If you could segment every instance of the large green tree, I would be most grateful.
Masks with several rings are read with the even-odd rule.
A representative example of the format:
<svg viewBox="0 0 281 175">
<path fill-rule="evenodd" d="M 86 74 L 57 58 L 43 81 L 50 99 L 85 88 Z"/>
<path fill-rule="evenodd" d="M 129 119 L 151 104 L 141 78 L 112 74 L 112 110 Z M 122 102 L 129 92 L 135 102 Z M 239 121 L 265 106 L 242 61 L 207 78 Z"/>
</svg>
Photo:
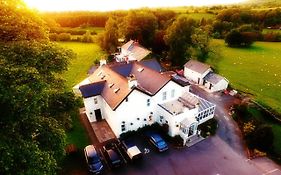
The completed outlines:
<svg viewBox="0 0 281 175">
<path fill-rule="evenodd" d="M 0 125 L 0 174 L 55 174 L 58 166 L 58 161 L 64 156 L 65 137 L 65 133 L 62 122 L 69 111 L 75 107 L 68 104 L 75 104 L 75 99 L 72 93 L 65 92 L 63 80 L 59 79 L 59 74 L 66 70 L 69 60 L 73 56 L 72 52 L 63 49 L 54 44 L 50 43 L 48 39 L 48 31 L 42 20 L 31 11 L 27 9 L 22 1 L 14 0 L 0 0 L 0 19 L 1 23 L 0 28 L 0 104 L 1 108 Z M 67 102 L 65 105 L 58 102 Z"/>
<path fill-rule="evenodd" d="M 121 36 L 123 36 L 127 41 L 131 39 L 138 40 L 139 43 L 148 48 L 152 46 L 153 41 L 156 30 L 158 27 L 157 19 L 154 15 L 154 14 L 148 11 L 140 11 L 134 12 L 136 11 L 130 11 L 126 17 L 124 17 L 123 22 L 119 24 L 119 29 Z"/>
<path fill-rule="evenodd" d="M 101 47 L 109 53 L 113 53 L 116 49 L 118 45 L 118 27 L 116 19 L 110 17 L 106 23 L 105 28 L 105 32 L 100 35 L 99 38 L 99 43 Z"/>
<path fill-rule="evenodd" d="M 166 33 L 164 37 L 165 42 L 169 47 L 169 57 L 173 65 L 180 66 L 184 64 L 189 58 L 198 59 L 204 62 L 204 58 L 208 55 L 209 49 L 209 34 L 208 36 L 209 31 L 207 31 L 207 27 L 202 26 L 202 28 L 199 28 L 195 20 L 192 19 L 185 15 L 181 15 L 173 22 L 171 26 L 167 28 Z"/>
<path fill-rule="evenodd" d="M 190 53 L 188 52 L 187 51 L 190 46 L 191 48 L 192 43 L 192 39 L 191 37 L 195 27 L 196 21 L 184 15 L 183 15 L 181 16 L 180 16 L 173 22 L 171 26 L 167 28 L 166 33 L 167 34 L 163 37 L 166 43 L 169 47 L 169 56 L 171 60 L 173 65 L 180 65 L 184 64 L 186 60 L 190 57 Z"/>
</svg>

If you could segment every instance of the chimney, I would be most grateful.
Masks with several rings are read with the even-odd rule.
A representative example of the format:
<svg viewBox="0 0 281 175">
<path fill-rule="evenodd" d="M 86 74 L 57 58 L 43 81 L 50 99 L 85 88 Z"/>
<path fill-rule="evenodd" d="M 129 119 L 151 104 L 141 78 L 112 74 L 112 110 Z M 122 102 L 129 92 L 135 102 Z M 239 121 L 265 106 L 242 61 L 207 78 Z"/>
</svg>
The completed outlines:
<svg viewBox="0 0 281 175">
<path fill-rule="evenodd" d="M 128 78 L 128 85 L 130 89 L 131 89 L 137 86 L 138 82 L 137 84 L 137 80 L 135 76 L 136 75 L 130 74 Z"/>
<path fill-rule="evenodd" d="M 105 59 L 101 59 L 100 62 L 100 66 L 108 64 L 107 63 L 107 61 Z"/>
</svg>

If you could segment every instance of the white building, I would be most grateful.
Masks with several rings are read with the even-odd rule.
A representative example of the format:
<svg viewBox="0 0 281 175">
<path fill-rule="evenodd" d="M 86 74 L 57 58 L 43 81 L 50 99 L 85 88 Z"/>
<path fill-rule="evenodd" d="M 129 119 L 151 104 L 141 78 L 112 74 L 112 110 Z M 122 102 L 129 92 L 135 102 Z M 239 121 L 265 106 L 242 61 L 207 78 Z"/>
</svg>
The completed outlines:
<svg viewBox="0 0 281 175">
<path fill-rule="evenodd" d="M 119 55 L 116 55 L 115 58 L 117 62 L 130 61 L 140 61 L 152 52 L 143 47 L 137 42 L 132 40 L 130 40 L 130 41 L 123 45 L 121 48 Z"/>
<path fill-rule="evenodd" d="M 213 73 L 212 69 L 211 69 L 210 65 L 205 64 L 195 60 L 189 60 L 184 66 L 184 76 L 188 79 L 200 85 L 203 85 L 207 91 L 211 92 L 215 92 L 223 90 L 225 90 L 228 86 L 229 81 L 225 78 L 217 74 Z"/>
<path fill-rule="evenodd" d="M 189 85 L 186 79 L 173 75 L 169 72 L 160 73 L 158 67 L 154 65 L 156 61 L 151 61 L 152 64 L 134 61 L 135 62 L 107 64 L 101 66 L 83 82 L 91 82 L 79 87 L 83 98 L 87 116 L 90 122 L 98 122 L 103 119 L 105 119 L 117 137 L 128 131 L 136 130 L 141 127 L 155 123 L 163 124 L 165 123 L 169 125 L 169 133 L 171 136 L 180 135 L 186 141 L 198 133 L 197 129 L 198 125 L 214 117 L 215 105 L 189 92 Z"/>
</svg>

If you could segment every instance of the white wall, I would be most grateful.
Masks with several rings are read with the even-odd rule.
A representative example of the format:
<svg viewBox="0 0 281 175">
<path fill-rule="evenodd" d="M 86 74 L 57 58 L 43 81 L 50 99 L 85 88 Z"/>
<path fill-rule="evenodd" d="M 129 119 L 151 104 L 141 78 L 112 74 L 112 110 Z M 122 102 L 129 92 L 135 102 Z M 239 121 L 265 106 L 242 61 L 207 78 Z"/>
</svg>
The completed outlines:
<svg viewBox="0 0 281 175">
<path fill-rule="evenodd" d="M 198 112 L 198 108 L 196 108 L 186 111 L 185 112 L 178 115 L 173 115 L 165 110 L 160 106 L 158 104 L 157 109 L 157 113 L 156 111 L 157 117 L 157 122 L 160 124 L 165 124 L 167 121 L 169 125 L 169 135 L 173 137 L 174 136 L 179 134 L 180 132 L 180 122 L 181 122 L 186 118 L 191 118 L 189 117 L 195 118 L 195 117 Z M 161 116 L 163 117 L 162 122 L 161 120 Z"/>
<path fill-rule="evenodd" d="M 216 84 L 215 84 L 211 90 L 213 92 L 219 91 L 227 89 L 228 85 L 228 81 L 224 79 L 223 79 L 220 81 Z"/>
<path fill-rule="evenodd" d="M 102 110 L 103 108 L 103 100 L 104 102 L 103 98 L 99 95 L 96 96 L 87 98 L 85 98 L 83 99 L 86 112 L 86 116 L 87 115 L 90 122 L 92 122 L 96 121 L 95 110 L 100 109 L 101 109 L 101 110 L 102 118 L 104 118 L 105 111 Z M 95 100 L 93 99 L 97 99 L 97 104 L 95 104 Z"/>
<path fill-rule="evenodd" d="M 136 130 L 141 127 L 152 124 L 157 121 L 157 117 L 156 113 L 158 104 L 177 99 L 186 89 L 172 81 L 169 81 L 159 92 L 152 97 L 138 90 L 134 90 L 128 97 L 128 101 L 124 100 L 116 110 L 113 120 L 110 113 L 106 119 L 111 127 L 115 129 L 112 129 L 118 138 L 121 133 L 129 131 Z M 125 126 L 126 130 L 122 132 L 121 127 L 123 121 L 125 122 Z M 163 100 L 163 92 L 166 92 L 166 100 Z M 147 105 L 147 100 L 150 99 L 150 106 Z M 172 91 L 174 88 L 174 97 L 172 97 Z M 110 111 L 107 108 L 106 111 Z"/>
<path fill-rule="evenodd" d="M 185 67 L 184 68 L 184 75 L 186 78 L 195 82 L 198 83 L 198 78 L 200 78 L 200 80 L 199 84 L 203 84 L 203 79 L 210 71 L 211 73 L 211 68 L 210 68 L 202 74 L 199 73 Z"/>
</svg>

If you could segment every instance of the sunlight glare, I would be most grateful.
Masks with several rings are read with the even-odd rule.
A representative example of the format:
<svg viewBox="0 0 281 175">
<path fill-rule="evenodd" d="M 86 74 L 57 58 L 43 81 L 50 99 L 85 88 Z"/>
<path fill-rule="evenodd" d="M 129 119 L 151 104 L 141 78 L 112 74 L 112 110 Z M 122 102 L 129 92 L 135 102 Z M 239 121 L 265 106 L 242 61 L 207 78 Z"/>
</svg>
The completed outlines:
<svg viewBox="0 0 281 175">
<path fill-rule="evenodd" d="M 124 10 L 145 7 L 165 7 L 188 6 L 201 6 L 206 5 L 225 4 L 238 3 L 246 0 L 172 0 L 143 0 L 139 1 L 125 0 L 115 1 L 117 0 L 24 0 L 30 8 L 34 8 L 40 11 L 101 11 L 120 10 Z"/>
</svg>

